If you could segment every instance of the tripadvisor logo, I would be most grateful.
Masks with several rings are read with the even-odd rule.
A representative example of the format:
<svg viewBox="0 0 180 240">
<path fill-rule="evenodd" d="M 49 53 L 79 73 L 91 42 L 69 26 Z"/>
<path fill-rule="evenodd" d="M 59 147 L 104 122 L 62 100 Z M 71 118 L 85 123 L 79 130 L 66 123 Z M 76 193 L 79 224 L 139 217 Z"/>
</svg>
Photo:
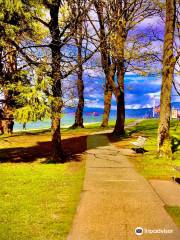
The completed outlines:
<svg viewBox="0 0 180 240">
<path fill-rule="evenodd" d="M 135 230 L 135 234 L 140 236 L 141 235 L 143 234 L 143 228 L 141 227 L 137 227 Z"/>
<path fill-rule="evenodd" d="M 141 227 L 136 227 L 135 230 L 135 234 L 138 236 L 145 234 L 171 234 L 173 233 L 173 229 L 164 229 L 166 228 L 160 229 L 148 229 L 144 228 L 144 229 Z"/>
</svg>

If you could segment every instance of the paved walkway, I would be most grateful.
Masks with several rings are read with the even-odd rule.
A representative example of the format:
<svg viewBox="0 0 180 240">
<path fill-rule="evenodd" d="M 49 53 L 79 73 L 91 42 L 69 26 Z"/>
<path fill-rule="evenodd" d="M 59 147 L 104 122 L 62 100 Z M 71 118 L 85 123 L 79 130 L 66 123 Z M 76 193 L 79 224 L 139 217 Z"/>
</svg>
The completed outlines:
<svg viewBox="0 0 180 240">
<path fill-rule="evenodd" d="M 173 181 L 159 180 L 151 180 L 150 182 L 153 187 L 162 200 L 166 205 L 173 206 L 179 206 L 180 208 L 180 185 L 177 183 Z"/>
<path fill-rule="evenodd" d="M 155 240 L 159 239 L 170 240 L 180 240 L 180 232 L 164 209 L 164 204 L 148 182 L 136 172 L 131 163 L 128 161 L 127 156 L 131 150 L 122 149 L 118 149 L 109 143 L 108 138 L 102 134 L 98 135 L 92 135 L 87 138 L 88 149 L 86 153 L 86 173 L 83 190 L 80 203 L 75 217 L 72 229 L 68 237 L 68 240 L 131 240 L 138 239 L 149 240 L 147 239 Z M 167 229 L 173 230 L 173 234 L 147 234 L 145 233 L 141 236 L 136 236 L 133 230 L 137 227 L 143 227 L 145 232 L 148 229 Z"/>
</svg>

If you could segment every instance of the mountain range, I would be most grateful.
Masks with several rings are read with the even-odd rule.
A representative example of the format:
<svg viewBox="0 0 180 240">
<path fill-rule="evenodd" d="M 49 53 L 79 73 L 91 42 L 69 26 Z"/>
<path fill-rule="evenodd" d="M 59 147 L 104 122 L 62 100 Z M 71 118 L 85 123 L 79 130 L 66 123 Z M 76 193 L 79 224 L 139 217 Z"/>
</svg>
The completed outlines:
<svg viewBox="0 0 180 240">
<path fill-rule="evenodd" d="M 125 110 L 126 118 L 151 118 L 153 114 L 153 108 L 140 108 L 138 109 L 127 109 Z M 84 115 L 88 115 L 93 114 L 98 115 L 102 115 L 104 110 L 102 109 L 104 108 L 98 108 L 92 107 L 94 108 L 86 107 L 84 109 Z M 173 102 L 171 105 L 171 107 L 176 109 L 180 109 L 180 102 Z M 65 113 L 72 113 L 72 115 L 75 111 L 75 109 L 73 108 L 67 108 L 65 111 Z M 116 115 L 116 110 L 111 110 L 111 112 L 110 114 L 113 119 Z"/>
</svg>

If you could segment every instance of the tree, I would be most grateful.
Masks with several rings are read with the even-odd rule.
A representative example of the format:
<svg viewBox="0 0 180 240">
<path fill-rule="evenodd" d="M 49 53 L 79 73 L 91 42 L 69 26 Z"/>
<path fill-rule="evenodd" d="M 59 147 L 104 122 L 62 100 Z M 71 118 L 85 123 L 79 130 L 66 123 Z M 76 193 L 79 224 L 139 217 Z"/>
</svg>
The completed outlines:
<svg viewBox="0 0 180 240">
<path fill-rule="evenodd" d="M 77 71 L 77 83 L 76 81 L 78 96 L 78 103 L 75 114 L 75 121 L 73 125 L 72 124 L 72 128 L 76 128 L 79 127 L 84 128 L 83 121 L 84 100 L 84 90 L 83 71 L 83 41 L 84 37 L 83 28 L 84 21 L 83 12 L 82 12 L 83 10 L 81 5 L 81 1 L 80 0 L 77 4 L 77 11 L 80 16 L 79 18 L 79 22 L 77 27 L 77 31 L 75 35 L 75 43 L 77 50 L 77 66 L 78 64 Z"/>
<path fill-rule="evenodd" d="M 18 61 L 20 62 L 22 60 L 17 49 L 19 42 L 24 40 L 24 35 L 29 36 L 31 33 L 32 28 L 28 21 L 27 12 L 26 8 L 22 10 L 22 3 L 20 0 L 12 1 L 12 5 L 9 1 L 3 1 L 0 3 L 1 11 L 0 23 L 1 35 L 1 43 L 0 41 L 1 49 L 1 59 L 0 57 L 1 66 L 0 70 L 1 78 L 0 84 L 2 93 L 4 97 L 3 102 L 4 119 L 3 123 L 5 132 L 8 132 L 9 121 L 12 121 L 13 117 L 14 110 L 17 106 L 18 108 L 15 98 L 19 93 L 16 88 L 10 88 L 11 83 L 18 83 L 18 81 L 25 81 L 23 67 L 18 67 Z M 12 44 L 16 42 L 16 45 Z"/>
<path fill-rule="evenodd" d="M 133 53 L 128 55 L 132 57 L 129 61 L 126 57 L 128 50 L 127 46 L 128 38 L 128 34 L 134 30 L 136 26 L 146 18 L 154 15 L 157 11 L 156 7 L 149 1 L 141 0 L 135 1 L 121 0 L 123 1 L 115 0 L 110 1 L 96 1 L 95 5 L 99 20 L 100 30 L 101 52 L 102 65 L 105 73 L 107 86 L 111 91 L 111 88 L 116 98 L 117 110 L 117 117 L 115 126 L 114 130 L 114 134 L 119 135 L 124 134 L 125 110 L 124 87 L 124 77 L 129 65 L 132 69 L 133 57 Z M 104 106 L 110 107 L 110 102 L 111 98 L 110 93 Z M 136 43 L 139 36 L 135 37 L 136 33 L 134 35 L 135 43 Z M 140 67 L 137 67 L 138 71 L 140 71 Z M 103 10 L 103 9 L 105 9 L 105 16 Z M 105 31 L 106 28 L 109 31 Z M 131 49 L 134 51 L 134 48 Z M 106 100 L 106 94 L 105 97 Z"/>
<path fill-rule="evenodd" d="M 174 39 L 176 8 L 176 1 L 174 0 L 167 0 L 166 3 L 166 13 L 165 32 L 164 39 L 163 58 L 162 81 L 161 93 L 160 102 L 160 118 L 158 130 L 158 150 L 160 154 L 160 155 L 164 155 L 170 158 L 172 153 L 171 149 L 171 145 L 169 131 L 170 125 L 171 103 L 171 95 L 173 79 L 174 69 L 176 61 L 176 58 L 174 57 L 173 50 Z"/>
<path fill-rule="evenodd" d="M 78 99 L 78 104 L 75 115 L 75 122 L 72 127 L 74 128 L 79 127 L 84 128 L 83 122 L 83 118 L 84 100 L 84 90 L 83 73 L 82 55 L 82 40 L 83 42 L 82 33 L 82 26 L 83 25 L 79 24 L 78 29 L 78 31 L 76 39 L 75 39 L 78 51 L 77 62 L 78 62 L 77 77 L 77 81 Z"/>
<path fill-rule="evenodd" d="M 60 0 L 56 1 L 53 0 L 52 3 L 49 2 L 45 0 L 43 2 L 45 6 L 49 9 L 50 15 L 50 21 L 48 25 L 49 30 L 51 37 L 51 45 L 50 43 L 51 55 L 52 62 L 51 64 L 52 70 L 51 74 L 52 80 L 52 93 L 51 114 L 51 118 L 52 124 L 51 128 L 52 134 L 52 160 L 56 162 L 63 162 L 64 160 L 64 154 L 62 148 L 61 139 L 60 126 L 60 122 L 63 103 L 62 97 L 61 80 L 62 80 L 61 63 L 62 58 L 61 53 L 61 35 L 59 27 L 59 10 L 61 5 L 61 1 Z"/>
<path fill-rule="evenodd" d="M 80 15 L 75 36 L 74 37 L 75 45 L 77 49 L 77 54 L 76 58 L 77 64 L 77 68 L 76 73 L 77 77 L 77 81 L 76 83 L 77 87 L 78 103 L 75 114 L 75 122 L 72 126 L 72 128 L 80 127 L 82 128 L 84 127 L 83 122 L 84 100 L 84 83 L 83 76 L 84 70 L 88 69 L 89 68 L 88 64 L 88 60 L 95 55 L 96 52 L 99 48 L 100 47 L 95 45 L 93 40 L 95 36 L 94 35 L 89 28 L 93 23 L 88 21 L 88 17 L 87 15 L 91 10 L 84 14 L 84 10 L 87 9 L 88 4 L 93 4 L 94 0 L 92 2 L 90 1 L 86 3 L 85 1 L 77 1 L 76 6 L 74 6 L 74 12 L 77 11 L 77 15 Z"/>
<path fill-rule="evenodd" d="M 64 153 L 62 147 L 60 125 L 62 111 L 63 105 L 64 107 L 63 100 L 62 81 L 76 71 L 76 69 L 80 69 L 85 61 L 87 61 L 93 54 L 89 54 L 82 62 L 81 55 L 81 46 L 79 47 L 78 56 L 78 62 L 76 65 L 70 56 L 65 55 L 63 49 L 68 45 L 74 36 L 77 30 L 81 32 L 81 27 L 83 16 L 85 16 L 89 10 L 92 4 L 90 0 L 86 6 L 86 1 L 83 1 L 85 5 L 80 5 L 81 9 L 76 14 L 74 1 L 51 1 L 43 0 L 44 6 L 49 10 L 50 14 L 50 21 L 51 22 L 47 23 L 38 18 L 36 19 L 43 23 L 49 30 L 51 38 L 51 42 L 49 46 L 51 51 L 51 68 L 52 88 L 51 111 L 51 117 L 52 125 L 51 129 L 52 133 L 52 161 L 63 163 L 65 159 Z M 79 72 L 80 81 L 82 77 L 82 68 Z M 59 17 L 60 10 L 62 10 L 61 19 Z M 80 42 L 82 41 L 80 36 Z"/>
<path fill-rule="evenodd" d="M 104 6 L 102 1 L 95 1 L 94 3 L 98 17 L 100 28 L 99 38 L 100 40 L 100 47 L 101 59 L 102 67 L 104 71 L 106 79 L 104 89 L 104 108 L 103 119 L 101 125 L 103 127 L 107 127 L 108 125 L 109 118 L 111 106 L 112 92 L 112 88 L 109 82 L 110 82 L 109 78 L 111 78 L 113 82 L 114 81 L 115 73 L 116 70 L 113 61 L 113 59 L 110 53 L 109 48 L 108 37 L 107 33 L 105 29 L 106 28 L 105 24 L 104 11 Z"/>
<path fill-rule="evenodd" d="M 4 100 L 2 106 L 3 106 L 2 109 L 4 113 L 3 124 L 4 132 L 7 133 L 9 132 L 9 122 L 10 124 L 13 120 L 13 109 L 15 106 L 14 95 L 17 94 L 17 91 L 12 89 L 9 89 L 8 87 L 13 81 L 16 82 L 17 82 L 18 78 L 17 75 L 15 77 L 15 72 L 17 73 L 17 67 L 16 52 L 9 44 L 8 48 L 9 47 L 8 51 L 10 51 L 10 53 L 6 55 L 6 60 L 4 61 L 5 65 L 2 64 L 1 74 L 3 81 L 1 81 L 2 91 L 4 98 Z"/>
<path fill-rule="evenodd" d="M 43 121 L 42 120 L 50 118 L 51 114 L 50 110 L 51 108 L 51 92 L 50 94 L 51 86 L 51 81 L 50 77 L 46 76 L 42 77 L 43 73 L 43 72 L 45 72 L 44 66 L 43 69 L 39 68 L 37 73 L 34 70 L 31 76 L 28 76 L 31 78 L 28 83 L 29 84 L 22 84 L 22 81 L 17 82 L 19 83 L 14 83 L 10 85 L 11 90 L 12 89 L 17 89 L 15 90 L 19 93 L 17 96 L 13 96 L 16 103 L 16 108 L 14 111 L 14 117 L 16 121 L 20 123 L 25 124 L 29 122 L 35 122 L 39 120 Z M 41 78 L 40 76 L 40 72 L 38 71 L 41 71 Z"/>
<path fill-rule="evenodd" d="M 124 131 L 125 117 L 125 109 L 124 88 L 124 83 L 125 67 L 124 63 L 125 43 L 127 37 L 126 22 L 127 21 L 126 16 L 126 10 L 125 11 L 122 9 L 127 7 L 127 2 L 120 1 L 116 1 L 116 4 L 114 10 L 113 8 L 114 17 L 119 21 L 115 20 L 112 22 L 117 21 L 117 23 L 114 28 L 112 32 L 112 46 L 113 56 L 114 56 L 116 60 L 115 65 L 116 63 L 117 75 L 117 81 L 118 87 L 114 88 L 116 86 L 113 86 L 115 94 L 117 105 L 117 117 L 115 126 L 114 130 L 114 134 L 119 135 L 124 134 L 125 130 Z M 123 14 L 123 10 L 125 13 L 125 14 Z M 115 82 L 110 82 L 113 83 Z"/>
<path fill-rule="evenodd" d="M 64 19 L 65 22 L 60 32 L 58 14 L 59 16 L 59 10 L 63 5 L 63 1 L 52 1 L 52 3 L 45 0 L 43 2 L 45 6 L 49 9 L 50 13 L 50 23 L 47 25 L 49 29 L 51 36 L 52 41 L 50 45 L 52 61 L 51 65 L 52 69 L 52 98 L 51 114 L 52 126 L 52 160 L 58 162 L 64 162 L 64 155 L 61 142 L 60 123 L 63 104 L 62 85 L 62 80 L 71 74 L 78 68 L 78 81 L 79 86 L 83 91 L 82 80 L 82 71 L 83 73 L 82 65 L 83 63 L 81 54 L 82 38 L 82 21 L 83 17 L 87 12 L 91 5 L 91 1 L 85 9 L 83 9 L 83 4 L 76 14 L 73 13 L 74 9 L 74 5 L 72 1 L 67 1 L 67 5 L 69 13 L 67 19 Z M 78 37 L 79 38 L 76 42 L 78 45 L 78 63 L 74 66 L 69 71 L 65 70 L 66 71 L 63 75 L 62 69 L 62 65 L 63 61 L 62 56 L 62 49 L 73 37 L 76 32 L 80 34 Z M 83 104 L 83 96 L 81 96 L 81 110 L 82 111 Z M 91 55 L 86 58 L 86 62 L 90 57 Z M 82 113 L 78 114 L 82 118 Z M 67 68 L 67 65 L 64 66 Z M 72 65 L 72 61 L 70 64 Z"/>
</svg>

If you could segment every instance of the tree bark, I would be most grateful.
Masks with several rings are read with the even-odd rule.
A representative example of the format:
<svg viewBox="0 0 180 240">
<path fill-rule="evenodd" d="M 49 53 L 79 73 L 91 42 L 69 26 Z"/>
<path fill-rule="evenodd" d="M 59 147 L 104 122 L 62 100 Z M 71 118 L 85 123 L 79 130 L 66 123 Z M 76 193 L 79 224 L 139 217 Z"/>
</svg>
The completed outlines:
<svg viewBox="0 0 180 240">
<path fill-rule="evenodd" d="M 63 163 L 64 161 L 64 155 L 62 147 L 60 127 L 61 115 L 62 108 L 63 104 L 62 97 L 61 80 L 62 76 L 61 71 L 61 59 L 60 36 L 60 32 L 58 22 L 58 16 L 60 4 L 58 0 L 57 2 L 50 5 L 50 12 L 51 20 L 49 26 L 50 31 L 52 40 L 50 47 L 51 47 L 52 61 L 52 91 L 53 95 L 52 106 L 51 121 L 52 121 L 51 125 L 52 139 L 52 161 L 55 162 Z"/>
<path fill-rule="evenodd" d="M 116 122 L 113 133 L 116 135 L 123 135 L 125 132 L 124 125 L 125 127 L 125 106 L 124 89 L 124 65 L 123 60 L 119 62 L 118 63 L 117 77 L 118 79 L 118 88 L 116 90 L 116 97 L 117 111 L 117 115 Z"/>
<path fill-rule="evenodd" d="M 163 59 L 162 80 L 161 94 L 160 101 L 160 117 L 158 131 L 158 151 L 161 156 L 163 155 L 167 157 L 171 157 L 172 154 L 170 137 L 169 132 L 170 125 L 171 105 L 171 98 L 172 86 L 174 69 L 175 63 L 175 59 L 173 55 L 173 42 L 174 38 L 175 22 L 175 7 L 176 5 L 175 0 L 167 0 L 166 3 L 166 15 L 165 34 L 164 38 Z"/>
<path fill-rule="evenodd" d="M 79 127 L 84 128 L 83 121 L 84 100 L 84 89 L 83 72 L 82 54 L 83 32 L 83 27 L 82 29 L 83 20 L 81 17 L 77 28 L 77 35 L 75 40 L 78 51 L 77 62 L 78 62 L 77 79 L 78 100 L 78 104 L 75 115 L 75 122 L 72 127 L 73 128 L 75 128 Z"/>
<path fill-rule="evenodd" d="M 125 60 L 124 53 L 125 43 L 127 35 L 126 31 L 125 20 L 122 16 L 121 18 L 122 10 L 122 1 L 117 2 L 118 9 L 116 13 L 114 14 L 119 21 L 118 22 L 115 29 L 115 39 L 114 44 L 113 42 L 112 47 L 114 47 L 114 56 L 116 60 L 117 77 L 117 81 L 118 85 L 116 89 L 116 94 L 115 92 L 117 107 L 117 117 L 115 127 L 113 133 L 116 135 L 123 135 L 125 132 L 124 125 L 125 127 L 125 104 L 124 83 L 124 77 L 125 73 L 124 58 Z M 117 46 L 114 45 L 118 44 L 117 45 Z"/>
<path fill-rule="evenodd" d="M 15 75 L 17 71 L 17 54 L 15 50 L 12 46 L 9 45 L 6 50 L 7 50 L 6 61 L 6 66 L 4 72 L 4 74 L 2 70 L 3 76 L 2 84 L 4 99 L 3 110 L 4 114 L 4 118 L 3 123 L 4 133 L 12 133 L 14 124 L 13 119 L 14 102 L 14 97 L 17 93 L 15 89 L 8 89 L 8 85 L 12 83 L 16 83 L 18 80 L 16 75 Z"/>
<path fill-rule="evenodd" d="M 11 105 L 11 101 L 13 96 L 12 96 L 13 94 L 4 87 L 3 91 L 5 103 L 4 101 L 3 111 L 4 113 L 3 128 L 3 132 L 7 134 L 11 133 L 10 132 L 10 126 L 12 126 L 12 129 L 11 134 L 13 131 L 14 122 L 13 119 L 13 109 Z"/>
<path fill-rule="evenodd" d="M 106 81 L 104 93 L 104 108 L 103 119 L 101 125 L 101 127 L 107 127 L 108 125 L 110 113 L 111 107 L 112 92 L 112 88 L 111 87 L 108 83 L 106 79 Z"/>
<path fill-rule="evenodd" d="M 84 128 L 83 122 L 83 118 L 84 102 L 84 84 L 82 76 L 83 75 L 82 73 L 82 69 L 78 74 L 77 86 L 78 92 L 78 104 L 75 115 L 75 122 L 72 127 L 75 128 L 79 127 Z"/>
<path fill-rule="evenodd" d="M 112 92 L 112 88 L 110 82 L 109 84 L 109 79 L 112 78 L 111 80 L 115 81 L 114 80 L 115 71 L 116 70 L 112 71 L 112 62 L 109 49 L 108 48 L 107 38 L 105 30 L 105 20 L 103 14 L 103 5 L 102 1 L 98 0 L 100 1 L 95 1 L 94 3 L 97 13 L 99 21 L 100 27 L 100 43 L 101 61 L 103 70 L 105 74 L 105 81 L 104 100 L 104 108 L 103 119 L 101 125 L 101 127 L 107 127 L 108 125 L 110 112 L 111 108 Z"/>
</svg>

